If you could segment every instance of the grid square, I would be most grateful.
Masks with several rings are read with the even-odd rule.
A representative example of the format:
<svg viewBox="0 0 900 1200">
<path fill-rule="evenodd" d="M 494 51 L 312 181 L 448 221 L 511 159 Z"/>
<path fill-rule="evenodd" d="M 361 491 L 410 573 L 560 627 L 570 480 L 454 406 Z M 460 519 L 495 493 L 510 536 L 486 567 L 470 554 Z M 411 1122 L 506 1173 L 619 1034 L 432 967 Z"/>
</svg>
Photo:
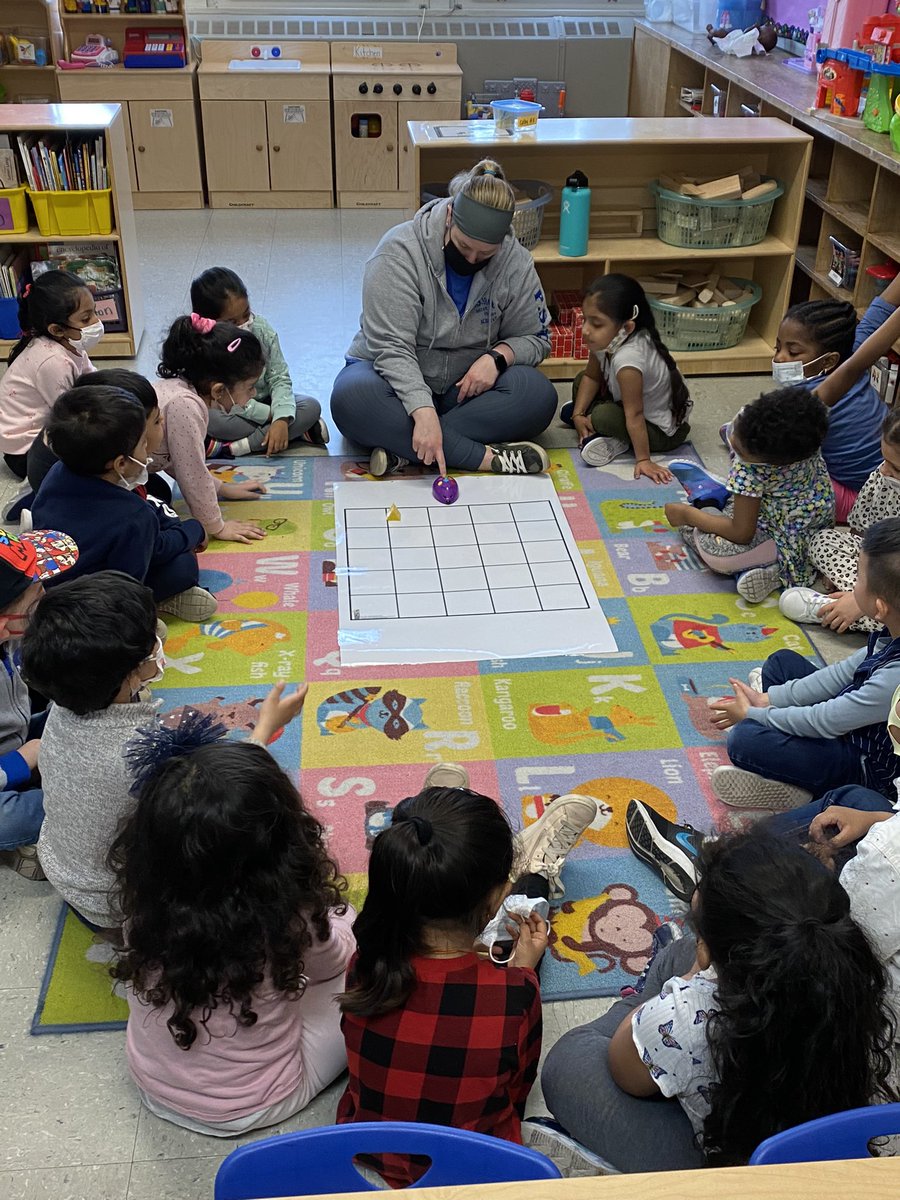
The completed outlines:
<svg viewBox="0 0 900 1200">
<path fill-rule="evenodd" d="M 508 522 L 512 520 L 510 504 L 484 504 L 471 506 L 470 510 L 473 522 L 478 525 L 494 522 Z"/>
<path fill-rule="evenodd" d="M 374 549 L 348 548 L 348 567 L 351 572 L 355 570 L 382 570 L 390 567 L 390 552 L 384 549 Z"/>
<path fill-rule="evenodd" d="M 541 606 L 538 594 L 534 587 L 503 589 L 492 594 L 495 611 L 499 613 L 510 612 L 541 611 Z"/>
<path fill-rule="evenodd" d="M 481 554 L 477 545 L 461 546 L 438 547 L 437 552 L 437 562 L 441 569 L 467 567 L 479 567 L 483 564 Z"/>
<path fill-rule="evenodd" d="M 379 527 L 369 527 L 347 528 L 346 535 L 348 549 L 367 548 L 381 548 L 386 550 L 389 546 L 389 537 L 387 527 L 383 524 Z"/>
<path fill-rule="evenodd" d="M 472 524 L 468 506 L 453 506 L 437 505 L 427 509 L 432 527 L 463 524 Z"/>
<path fill-rule="evenodd" d="M 562 540 L 562 536 L 558 526 L 555 521 L 531 521 L 525 522 L 519 521 L 518 526 L 518 531 L 523 542 L 532 541 L 543 541 Z"/>
<path fill-rule="evenodd" d="M 485 553 L 492 565 L 508 565 L 526 563 L 525 550 L 519 542 L 512 542 L 494 545 Z"/>
<path fill-rule="evenodd" d="M 485 591 L 473 591 L 451 592 L 445 595 L 446 606 L 448 615 L 455 616 L 493 614 L 495 610 L 492 604 L 490 593 Z"/>
<path fill-rule="evenodd" d="M 430 523 L 427 508 L 415 508 L 403 507 L 398 510 L 400 514 L 401 519 L 400 523 L 409 526 L 423 526 L 427 527 Z"/>
<path fill-rule="evenodd" d="M 549 501 L 544 500 L 513 503 L 511 507 L 514 518 L 519 523 L 523 522 L 551 520 L 555 522 L 555 517 L 552 506 Z"/>
<path fill-rule="evenodd" d="M 580 586 L 566 585 L 554 585 L 552 586 L 542 586 L 538 590 L 544 610 L 587 608 L 589 606 Z"/>
<path fill-rule="evenodd" d="M 436 617 L 445 615 L 445 608 L 444 599 L 440 592 L 418 593 L 409 595 L 401 594 L 397 598 L 399 617 Z"/>
<path fill-rule="evenodd" d="M 375 571 L 367 571 L 351 575 L 349 584 L 351 597 L 354 603 L 357 596 L 377 594 L 394 594 L 395 590 L 393 571 L 388 570 L 379 570 Z"/>
<path fill-rule="evenodd" d="M 490 564 L 485 567 L 488 582 L 492 590 L 499 589 L 525 587 L 533 587 L 533 581 L 528 564 L 497 566 Z"/>
<path fill-rule="evenodd" d="M 422 569 L 435 568 L 437 564 L 434 550 L 430 547 L 400 548 L 392 547 L 391 560 L 395 571 L 415 569 Z"/>
<path fill-rule="evenodd" d="M 441 547 L 446 546 L 476 545 L 475 531 L 471 524 L 432 527 L 432 535 L 435 546 Z"/>
<path fill-rule="evenodd" d="M 422 526 L 404 527 L 393 522 L 390 528 L 390 543 L 392 547 L 406 548 L 419 547 L 432 547 L 432 540 L 430 528 Z"/>
<path fill-rule="evenodd" d="M 352 598 L 350 607 L 352 620 L 368 620 L 396 618 L 398 614 L 396 596 L 392 595 L 364 595 Z"/>
<path fill-rule="evenodd" d="M 479 544 L 485 545 L 508 542 L 519 542 L 519 536 L 515 524 L 510 522 L 502 523 L 488 523 L 477 526 L 477 539 Z"/>
<path fill-rule="evenodd" d="M 480 590 L 487 588 L 487 581 L 483 569 L 474 567 L 465 568 L 441 570 L 440 577 L 444 591 Z"/>
<path fill-rule="evenodd" d="M 525 544 L 525 552 L 528 563 L 543 562 L 565 562 L 570 561 L 569 555 L 565 543 L 561 540 L 553 542 L 530 542 Z"/>
<path fill-rule="evenodd" d="M 377 528 L 385 524 L 387 510 L 382 508 L 372 509 L 349 509 L 344 510 L 345 529 Z"/>
<path fill-rule="evenodd" d="M 396 589 L 398 593 L 431 592 L 441 592 L 441 577 L 435 568 L 434 570 L 413 570 L 395 571 L 394 576 L 396 583 Z"/>
<path fill-rule="evenodd" d="M 536 585 L 552 585 L 579 584 L 578 575 L 571 561 L 559 562 L 537 562 L 531 564 L 531 574 Z"/>
</svg>

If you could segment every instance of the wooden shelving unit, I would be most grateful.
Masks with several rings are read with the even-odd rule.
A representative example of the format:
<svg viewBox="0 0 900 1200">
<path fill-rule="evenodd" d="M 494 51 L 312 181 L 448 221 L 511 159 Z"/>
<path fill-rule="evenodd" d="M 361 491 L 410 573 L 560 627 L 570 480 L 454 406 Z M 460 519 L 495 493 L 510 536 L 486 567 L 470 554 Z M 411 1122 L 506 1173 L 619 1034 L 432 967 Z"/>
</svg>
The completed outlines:
<svg viewBox="0 0 900 1200">
<path fill-rule="evenodd" d="M 62 101 L 89 103 L 120 103 L 123 108 L 127 158 L 135 209 L 189 209 L 205 207 L 197 87 L 196 64 L 190 62 L 183 68 L 126 68 L 122 65 L 101 69 L 55 71 Z M 65 12 L 63 0 L 57 0 L 67 56 L 92 32 L 107 36 L 122 58 L 126 29 L 145 28 L 150 32 L 161 29 L 181 29 L 190 54 L 184 0 L 178 0 L 178 14 L 128 13 L 93 15 Z"/>
<path fill-rule="evenodd" d="M 0 66 L 0 83 L 6 95 L 0 95 L 0 103 L 18 103 L 41 100 L 53 102 L 59 98 L 54 61 L 54 39 L 49 20 L 49 8 L 45 0 L 7 0 L 0 7 L 0 32 L 31 31 L 46 38 L 48 45 L 48 61 L 46 66 L 12 63 Z"/>
<path fill-rule="evenodd" d="M 861 314 L 876 294 L 876 285 L 865 268 L 892 260 L 900 265 L 900 156 L 893 153 L 889 137 L 869 132 L 859 120 L 842 120 L 811 111 L 816 85 L 814 76 L 784 67 L 788 57 L 778 50 L 765 58 L 727 59 L 709 45 L 705 35 L 691 35 L 673 26 L 636 22 L 634 34 L 630 110 L 635 116 L 663 115 L 672 117 L 689 115 L 679 101 L 681 86 L 704 88 L 703 112 L 712 112 L 717 89 L 724 92 L 726 113 L 776 115 L 812 137 L 812 153 L 801 213 L 801 223 L 790 300 L 833 298 L 853 303 Z M 853 289 L 844 288 L 829 278 L 832 235 L 860 253 L 860 266 Z"/>
<path fill-rule="evenodd" d="M 25 244 L 110 242 L 115 244 L 118 255 L 127 332 L 108 332 L 91 353 L 92 358 L 120 358 L 136 356 L 144 330 L 143 298 L 139 275 L 139 257 L 129 181 L 124 122 L 121 108 L 117 105 L 26 105 L 0 105 L 0 133 L 18 135 L 49 133 L 56 135 L 65 133 L 103 135 L 106 142 L 106 159 L 109 171 L 113 211 L 113 229 L 110 235 L 43 236 L 35 225 L 23 234 L 0 234 L 0 251 L 5 245 Z M 15 341 L 0 339 L 0 358 L 5 360 Z"/>
<path fill-rule="evenodd" d="M 492 138 L 485 122 L 473 122 L 463 138 L 441 138 L 432 124 L 410 121 L 409 128 L 415 163 L 417 190 L 425 182 L 447 180 L 488 153 L 496 157 L 510 179 L 539 179 L 554 187 L 554 197 L 545 210 L 540 240 L 532 253 L 545 291 L 583 289 L 598 275 L 614 271 L 643 276 L 680 266 L 721 268 L 729 274 L 754 280 L 762 286 L 763 297 L 752 310 L 747 334 L 738 347 L 728 350 L 675 354 L 681 368 L 692 375 L 769 371 L 778 327 L 788 303 L 812 142 L 809 136 L 778 120 L 649 118 L 561 119 L 540 123 L 534 133 Z M 775 203 L 766 238 L 755 246 L 724 249 L 686 249 L 665 244 L 656 235 L 656 203 L 647 185 L 664 173 L 724 175 L 749 165 L 764 175 L 774 175 L 784 182 L 785 192 Z M 558 252 L 560 189 L 575 167 L 585 172 L 591 182 L 593 233 L 585 257 L 567 258 Z M 613 238 L 598 236 L 602 209 L 642 211 L 644 232 L 641 237 Z M 584 360 L 548 359 L 542 366 L 550 378 L 569 379 L 584 367 Z"/>
</svg>

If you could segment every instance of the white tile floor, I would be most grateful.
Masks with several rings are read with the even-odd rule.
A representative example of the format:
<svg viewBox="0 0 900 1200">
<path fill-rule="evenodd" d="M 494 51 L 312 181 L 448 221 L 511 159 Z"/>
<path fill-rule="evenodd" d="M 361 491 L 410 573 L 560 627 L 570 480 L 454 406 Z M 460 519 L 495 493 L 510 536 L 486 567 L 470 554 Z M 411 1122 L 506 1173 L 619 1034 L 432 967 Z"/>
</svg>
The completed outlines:
<svg viewBox="0 0 900 1200">
<path fill-rule="evenodd" d="M 125 1069 L 122 1033 L 33 1038 L 29 1032 L 58 903 L 50 885 L 30 883 L 0 865 L 0 1195 L 12 1200 L 196 1200 L 210 1196 L 217 1163 L 242 1139 L 221 1141 L 181 1131 L 144 1111 Z M 198 271 L 216 263 L 230 266 L 245 278 L 254 307 L 276 325 L 297 385 L 326 401 L 346 348 L 357 327 L 362 267 L 381 235 L 402 216 L 394 212 L 203 212 L 137 214 L 147 331 L 136 360 L 120 363 L 154 377 L 161 335 L 174 317 L 188 310 L 189 283 Z M 726 458 L 715 431 L 766 384 L 762 377 L 694 379 L 694 442 L 711 468 L 723 470 Z M 545 1006 L 545 1051 L 566 1029 L 603 1013 L 610 1001 L 556 1002 Z M 337 1083 L 290 1123 L 252 1136 L 331 1122 L 342 1085 Z M 828 660 L 848 654 L 859 642 L 818 635 L 815 640 Z M 0 505 L 19 489 L 0 462 Z M 575 444 L 572 433 L 560 426 L 544 435 L 548 445 Z M 347 451 L 342 439 L 333 430 L 332 454 Z M 529 1107 L 544 1110 L 538 1088 Z"/>
</svg>

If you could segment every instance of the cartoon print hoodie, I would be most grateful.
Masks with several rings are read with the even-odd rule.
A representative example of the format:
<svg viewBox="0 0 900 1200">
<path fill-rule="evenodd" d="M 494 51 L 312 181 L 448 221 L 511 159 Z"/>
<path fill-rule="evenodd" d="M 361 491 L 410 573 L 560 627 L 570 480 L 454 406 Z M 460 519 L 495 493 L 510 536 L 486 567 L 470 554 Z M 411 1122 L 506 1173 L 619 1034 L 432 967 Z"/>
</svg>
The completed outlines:
<svg viewBox="0 0 900 1200">
<path fill-rule="evenodd" d="M 362 324 L 347 353 L 348 359 L 373 361 L 376 370 L 394 390 L 409 414 L 419 407 L 433 407 L 433 394 L 441 395 L 455 385 L 478 357 L 501 341 L 512 348 L 517 365 L 536 366 L 549 352 L 548 315 L 543 290 L 530 253 L 510 231 L 486 266 L 474 276 L 462 316 L 446 287 L 446 272 L 443 250 L 449 199 L 441 199 L 422 207 L 412 220 L 396 226 L 384 236 L 364 268 Z"/>
</svg>

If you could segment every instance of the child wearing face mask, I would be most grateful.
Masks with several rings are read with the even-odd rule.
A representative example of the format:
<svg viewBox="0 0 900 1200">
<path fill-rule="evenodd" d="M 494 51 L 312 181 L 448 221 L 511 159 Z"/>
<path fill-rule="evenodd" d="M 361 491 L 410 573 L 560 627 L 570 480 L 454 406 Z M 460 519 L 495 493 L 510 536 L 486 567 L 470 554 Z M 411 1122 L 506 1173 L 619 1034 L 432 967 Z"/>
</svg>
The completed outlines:
<svg viewBox="0 0 900 1200">
<path fill-rule="evenodd" d="M 314 446 L 323 446 L 329 442 L 329 429 L 321 417 L 320 403 L 312 397 L 294 393 L 290 372 L 282 351 L 277 333 L 267 320 L 252 310 L 246 285 L 234 271 L 223 267 L 212 267 L 200 274 L 191 285 L 191 308 L 202 317 L 235 324 L 240 329 L 253 332 L 263 347 L 266 365 L 256 384 L 255 395 L 240 411 L 223 412 L 213 409 L 209 414 L 207 458 L 234 457 L 264 451 L 269 456 L 283 451 L 290 442 L 301 441 Z"/>
<path fill-rule="evenodd" d="M 104 328 L 96 313 L 93 297 L 85 282 L 71 273 L 54 270 L 41 275 L 34 283 L 26 286 L 19 304 L 18 319 L 23 335 L 9 355 L 8 368 L 0 383 L 0 450 L 8 467 L 17 478 L 25 479 L 28 449 L 41 432 L 57 395 L 73 385 L 78 376 L 95 370 L 87 353 L 103 336 Z"/>
<path fill-rule="evenodd" d="M 195 519 L 182 520 L 164 503 L 144 498 L 136 491 L 148 481 L 150 421 L 143 407 L 131 391 L 99 385 L 75 387 L 63 393 L 54 404 L 46 431 L 49 445 L 59 460 L 46 475 L 32 506 L 32 519 L 41 525 L 51 518 L 83 548 L 73 577 L 113 570 L 127 574 L 151 588 L 159 611 L 192 621 L 208 620 L 216 611 L 216 599 L 198 584 L 198 555 L 208 542 L 203 525 Z"/>
<path fill-rule="evenodd" d="M 212 475 L 205 464 L 210 411 L 241 412 L 253 398 L 256 385 L 266 365 L 263 348 L 256 335 L 227 322 L 218 322 L 195 313 L 175 319 L 163 344 L 158 371 L 161 381 L 155 384 L 163 419 L 163 432 L 158 454 L 154 456 L 153 471 L 164 470 L 175 477 L 192 515 L 203 524 L 209 538 L 246 544 L 265 537 L 265 531 L 254 521 L 225 520 L 218 500 L 256 500 L 267 489 L 256 482 L 222 483 Z"/>
<path fill-rule="evenodd" d="M 47 592 L 34 607 L 22 646 L 23 679 L 52 702 L 42 736 L 40 765 L 44 799 L 44 818 L 37 850 L 46 877 L 83 920 L 114 941 L 122 920 L 109 894 L 114 878 L 105 861 L 120 823 L 134 808 L 125 750 L 140 728 L 156 726 L 158 711 L 145 686 L 162 678 L 165 662 L 157 632 L 156 606 L 150 589 L 121 572 L 106 571 L 78 579 Z"/>
<path fill-rule="evenodd" d="M 651 454 L 672 451 L 685 442 L 690 434 L 689 415 L 693 404 L 684 380 L 658 332 L 646 294 L 638 282 L 625 274 L 609 274 L 590 283 L 583 301 L 583 337 L 592 353 L 586 369 L 575 381 L 573 402 L 561 409 L 561 420 L 575 427 L 581 439 L 581 457 L 588 465 L 602 467 L 631 450 L 635 457 L 634 478 L 644 476 L 659 484 L 673 481 L 669 470 L 653 461 Z"/>
</svg>

